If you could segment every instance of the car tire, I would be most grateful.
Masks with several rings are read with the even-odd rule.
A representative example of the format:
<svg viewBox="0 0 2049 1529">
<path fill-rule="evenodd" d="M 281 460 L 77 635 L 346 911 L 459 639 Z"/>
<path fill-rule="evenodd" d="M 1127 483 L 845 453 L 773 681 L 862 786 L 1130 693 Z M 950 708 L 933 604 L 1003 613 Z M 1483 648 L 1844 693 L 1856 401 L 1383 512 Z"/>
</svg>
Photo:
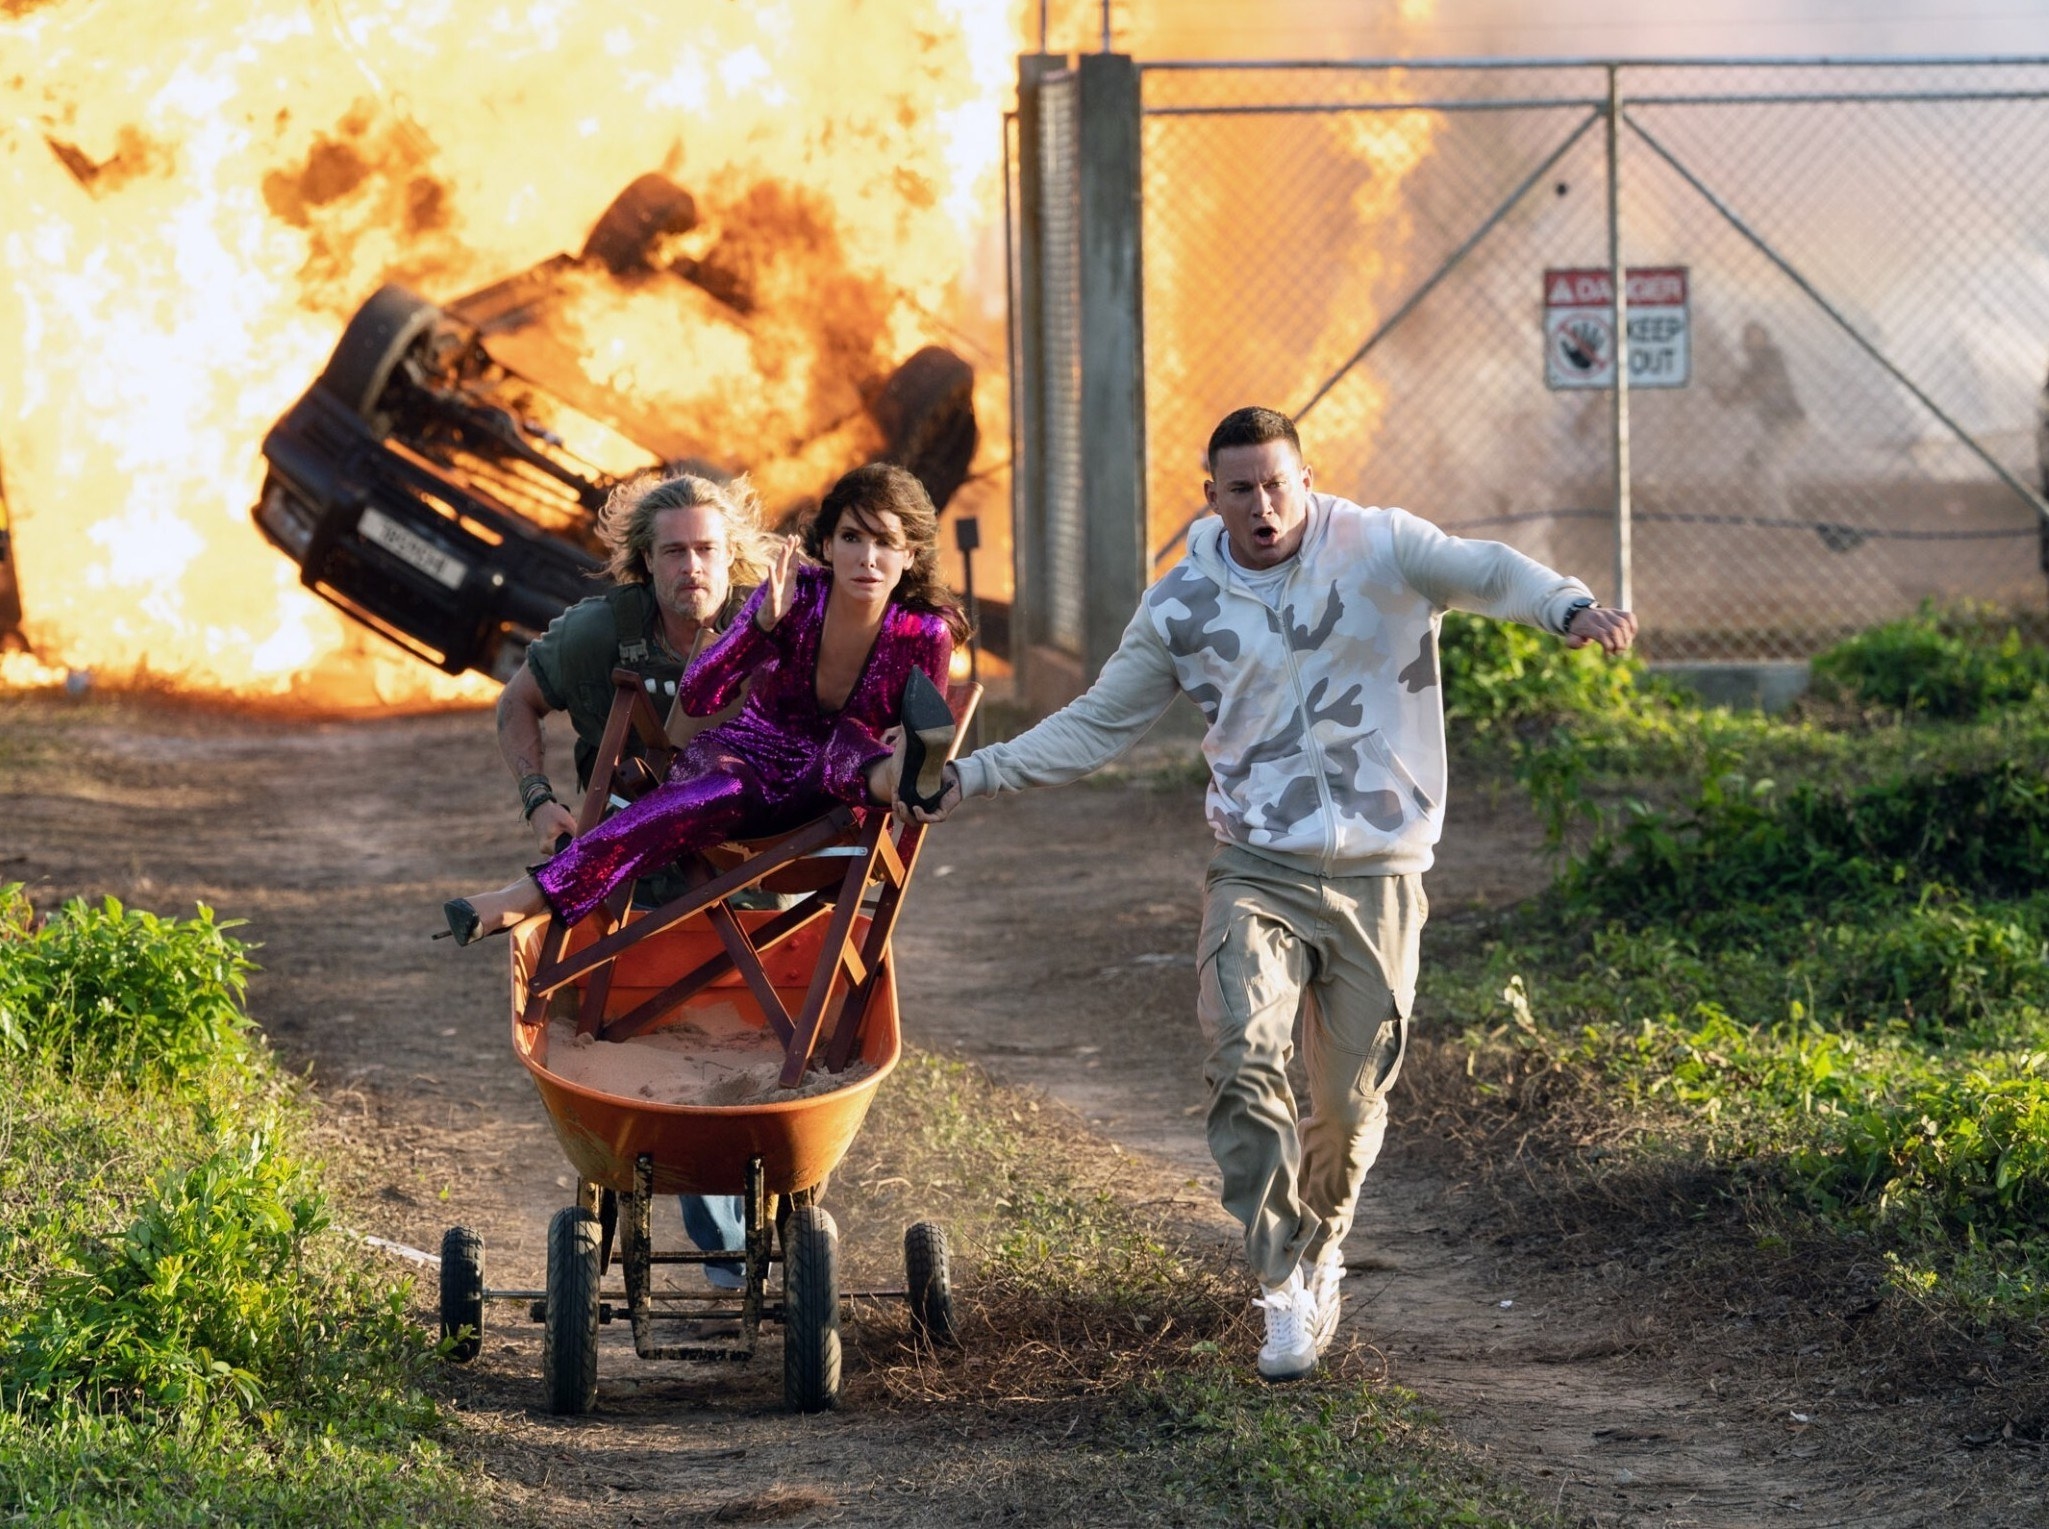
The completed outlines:
<svg viewBox="0 0 2049 1529">
<path fill-rule="evenodd" d="M 351 318 L 318 382 L 363 418 L 370 419 L 400 359 L 414 343 L 443 317 L 440 308 L 402 287 L 388 284 L 378 289 Z"/>
<path fill-rule="evenodd" d="M 697 210 L 692 196 L 665 176 L 652 172 L 639 176 L 617 196 L 595 223 L 581 251 L 582 260 L 601 262 L 616 276 L 647 269 L 649 252 L 660 237 L 686 232 L 697 225 Z"/>
<path fill-rule="evenodd" d="M 979 440 L 973 400 L 974 370 L 966 361 L 945 347 L 926 346 L 915 353 L 893 372 L 868 407 L 886 437 L 886 459 L 904 467 L 920 480 L 936 506 L 944 507 L 967 477 Z"/>
</svg>

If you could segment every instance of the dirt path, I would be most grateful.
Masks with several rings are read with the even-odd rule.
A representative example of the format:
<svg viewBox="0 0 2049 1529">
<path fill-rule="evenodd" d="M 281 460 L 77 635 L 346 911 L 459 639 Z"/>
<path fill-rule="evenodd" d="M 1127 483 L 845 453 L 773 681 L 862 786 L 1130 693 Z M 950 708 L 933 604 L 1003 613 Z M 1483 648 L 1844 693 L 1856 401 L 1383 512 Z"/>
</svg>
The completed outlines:
<svg viewBox="0 0 2049 1529">
<path fill-rule="evenodd" d="M 506 1047 L 502 946 L 461 953 L 429 941 L 442 897 L 497 882 L 528 853 L 482 715 L 299 724 L 172 710 L 35 702 L 0 710 L 0 876 L 27 881 L 40 907 L 77 892 L 178 910 L 196 899 L 246 919 L 263 952 L 251 1004 L 283 1056 L 313 1072 L 339 1158 L 357 1171 L 367 1231 L 429 1249 L 457 1219 L 484 1232 L 492 1285 L 541 1283 L 545 1223 L 571 1182 L 527 1080 Z M 1925 1524 L 2026 1522 L 1985 1501 L 1955 1441 L 1931 1436 L 1919 1457 L 1899 1453 L 1900 1418 L 1856 1432 L 1827 1394 L 1647 1364 L 1631 1350 L 1655 1321 L 1629 1250 L 1590 1266 L 1531 1240 L 1501 1241 L 1481 1201 L 1398 1142 L 1371 1180 L 1349 1254 L 1347 1338 L 1382 1352 L 1390 1377 L 1424 1395 L 1483 1456 L 1585 1521 L 1602 1525 Z M 1200 1044 L 1192 1020 L 1192 946 L 1207 840 L 1196 791 L 1125 784 L 1076 788 L 975 807 L 934 837 L 898 944 L 907 1040 L 980 1059 L 997 1078 L 1064 1099 L 1113 1142 L 1171 1165 L 1172 1197 L 1191 1225 L 1228 1240 L 1200 1130 Z M 637 1364 L 619 1327 L 607 1329 L 598 1416 L 571 1424 L 538 1413 L 536 1329 L 498 1329 L 462 1387 L 507 1507 L 553 1523 L 653 1523 L 699 1515 L 894 1524 L 959 1522 L 957 1488 L 972 1478 L 983 1504 L 1003 1465 L 1052 1447 L 1025 1431 L 958 1430 L 861 1407 L 858 1354 L 848 1408 L 820 1419 L 786 1417 L 774 1360 L 739 1371 Z M 1533 829 L 1511 803 L 1455 800 L 1453 838 L 1429 886 L 1439 922 L 1528 894 L 1544 882 Z M 849 1229 L 852 1277 L 887 1280 L 894 1226 L 871 1236 Z M 1009 1512 L 1035 1522 L 1062 1522 L 1058 1508 L 1019 1500 Z"/>
</svg>

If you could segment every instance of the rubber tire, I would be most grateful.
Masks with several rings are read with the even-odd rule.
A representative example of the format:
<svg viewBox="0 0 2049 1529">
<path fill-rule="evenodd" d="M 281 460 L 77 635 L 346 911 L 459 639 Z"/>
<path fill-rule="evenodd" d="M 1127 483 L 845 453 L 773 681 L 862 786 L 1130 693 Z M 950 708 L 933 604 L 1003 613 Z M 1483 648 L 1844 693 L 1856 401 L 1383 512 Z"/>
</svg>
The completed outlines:
<svg viewBox="0 0 2049 1529">
<path fill-rule="evenodd" d="M 547 1246 L 547 1276 L 542 1371 L 549 1412 L 572 1417 L 587 1413 L 595 1403 L 599 1314 L 600 1223 L 595 1215 L 578 1205 L 559 1210 L 550 1222 Z"/>
<path fill-rule="evenodd" d="M 821 1202 L 829 1185 L 829 1174 L 817 1180 L 814 1185 L 775 1197 L 774 1217 L 777 1237 L 787 1247 L 790 1216 L 799 1205 L 816 1205 Z"/>
<path fill-rule="evenodd" d="M 481 1349 L 485 1290 L 483 1241 L 478 1233 L 462 1225 L 447 1229 L 441 1241 L 439 1279 L 440 1332 L 443 1340 L 455 1339 L 445 1356 L 453 1362 L 466 1363 L 476 1359 Z M 457 1338 L 457 1334 L 467 1327 L 469 1335 Z"/>
<path fill-rule="evenodd" d="M 974 370 L 964 359 L 942 346 L 927 346 L 912 355 L 895 370 L 869 404 L 869 411 L 886 436 L 885 459 L 906 468 L 921 481 L 937 509 L 943 510 L 967 477 L 980 438 L 973 405 Z"/>
<path fill-rule="evenodd" d="M 790 1216 L 784 1248 L 784 1371 L 785 1405 L 789 1411 L 811 1413 L 836 1407 L 840 1387 L 842 1352 L 839 1325 L 836 1225 L 828 1212 L 816 1205 L 798 1205 Z"/>
<path fill-rule="evenodd" d="M 442 317 L 440 308 L 401 286 L 389 284 L 379 288 L 350 319 L 318 382 L 362 418 L 370 419 L 395 367 L 408 349 Z"/>
<path fill-rule="evenodd" d="M 914 1336 L 936 1346 L 953 1346 L 958 1343 L 950 1280 L 950 1252 L 945 1231 L 936 1222 L 922 1221 L 907 1228 L 904 1241 L 907 1290 Z"/>
<path fill-rule="evenodd" d="M 662 235 L 684 233 L 697 225 L 697 209 L 692 195 L 656 171 L 637 176 L 609 205 L 594 224 L 580 254 L 580 259 L 601 261 L 615 276 L 646 269 L 648 252 Z"/>
<path fill-rule="evenodd" d="M 615 1250 L 620 1207 L 618 1194 L 609 1188 L 601 1192 L 599 1210 L 600 1260 L 600 1277 L 609 1272 Z M 571 837 L 567 833 L 558 836 L 556 853 L 567 847 Z"/>
</svg>

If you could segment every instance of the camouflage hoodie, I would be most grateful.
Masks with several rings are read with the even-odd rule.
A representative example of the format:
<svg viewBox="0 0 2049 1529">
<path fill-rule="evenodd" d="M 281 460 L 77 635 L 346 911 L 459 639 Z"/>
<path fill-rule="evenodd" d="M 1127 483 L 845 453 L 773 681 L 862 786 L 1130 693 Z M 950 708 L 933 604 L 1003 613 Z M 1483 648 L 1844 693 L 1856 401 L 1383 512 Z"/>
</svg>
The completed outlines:
<svg viewBox="0 0 2049 1529">
<path fill-rule="evenodd" d="M 1138 740 L 1180 693 L 1190 697 L 1208 720 L 1202 747 L 1211 772 L 1205 812 L 1217 839 L 1325 876 L 1426 871 L 1441 830 L 1447 768 L 1436 636 L 1445 609 L 1458 608 L 1559 632 L 1573 602 L 1589 598 L 1586 587 L 1497 542 L 1456 539 L 1400 509 L 1365 508 L 1331 495 L 1312 494 L 1303 544 L 1272 589 L 1229 561 L 1221 520 L 1206 517 L 1191 530 L 1185 556 L 1148 592 L 1091 690 L 1014 740 L 976 751 L 959 763 L 966 796 L 1064 783 L 1105 764 Z"/>
</svg>

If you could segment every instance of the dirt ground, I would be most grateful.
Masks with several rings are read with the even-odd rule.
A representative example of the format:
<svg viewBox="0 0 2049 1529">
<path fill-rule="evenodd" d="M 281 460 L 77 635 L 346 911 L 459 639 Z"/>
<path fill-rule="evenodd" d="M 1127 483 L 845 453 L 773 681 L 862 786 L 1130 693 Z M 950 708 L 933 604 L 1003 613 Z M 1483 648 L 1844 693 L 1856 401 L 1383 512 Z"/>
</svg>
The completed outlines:
<svg viewBox="0 0 2049 1529">
<path fill-rule="evenodd" d="M 296 722 L 131 702 L 0 701 L 0 878 L 26 882 L 38 907 L 103 893 L 172 913 L 204 900 L 262 945 L 250 1005 L 283 1057 L 311 1072 L 336 1160 L 350 1168 L 361 1231 L 427 1250 L 458 1220 L 482 1232 L 492 1286 L 539 1286 L 546 1224 L 573 1182 L 508 1039 L 503 943 L 460 952 L 431 940 L 442 898 L 499 882 L 530 853 L 483 714 Z M 1388 1155 L 1371 1178 L 1348 1250 L 1346 1336 L 1437 1409 L 1477 1458 L 1580 1522 L 1607 1526 L 2039 1524 L 2041 1453 L 1966 1442 L 1984 1406 L 1942 1395 L 1870 1402 L 1802 1325 L 1734 1309 L 1672 1321 L 1668 1302 L 1699 1295 L 1661 1277 L 1657 1238 L 1537 1236 L 1403 1130 L 1399 1102 Z M 1041 1092 L 1133 1157 L 1133 1186 L 1171 1201 L 1195 1236 L 1230 1242 L 1204 1144 L 1191 953 L 1207 844 L 1198 790 L 1128 780 L 974 806 L 934 835 L 896 945 L 906 1040 L 978 1061 L 1000 1082 Z M 540 1409 L 537 1329 L 494 1307 L 484 1357 L 455 1383 L 469 1441 L 508 1520 L 553 1524 L 1069 1522 L 1041 1467 L 1061 1450 L 1061 1425 L 880 1404 L 874 1375 L 902 1334 L 901 1316 L 877 1305 L 852 1323 L 847 1402 L 836 1414 L 797 1419 L 783 1413 L 774 1342 L 747 1368 L 640 1364 L 620 1323 L 605 1329 L 596 1414 L 558 1421 Z M 1535 829 L 1513 797 L 1455 796 L 1449 840 L 1428 885 L 1438 931 L 1539 890 L 1546 880 Z M 921 1212 L 921 1186 L 840 1181 L 830 1197 L 848 1240 L 848 1284 L 890 1283 L 900 1227 Z"/>
</svg>

